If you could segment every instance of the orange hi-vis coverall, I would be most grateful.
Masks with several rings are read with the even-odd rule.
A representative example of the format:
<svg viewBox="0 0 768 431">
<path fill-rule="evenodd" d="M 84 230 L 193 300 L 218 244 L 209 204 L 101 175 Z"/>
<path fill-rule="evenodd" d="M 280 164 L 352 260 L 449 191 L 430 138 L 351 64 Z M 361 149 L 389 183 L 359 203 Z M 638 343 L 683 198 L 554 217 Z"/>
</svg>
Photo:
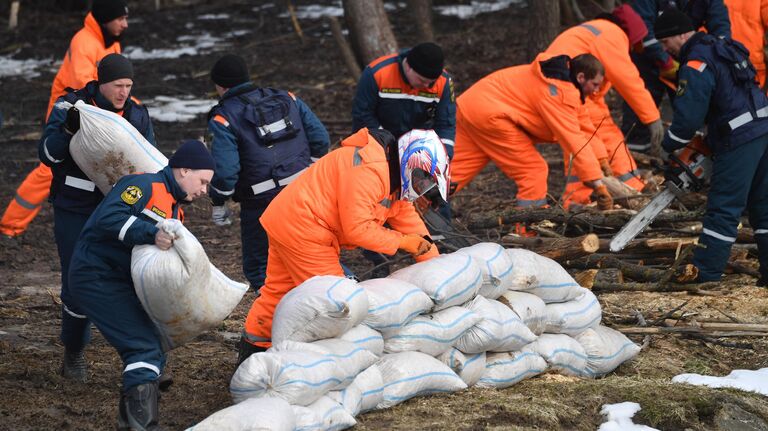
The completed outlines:
<svg viewBox="0 0 768 431">
<path fill-rule="evenodd" d="M 359 247 L 389 255 L 396 254 L 401 238 L 406 234 L 428 235 L 427 229 L 412 204 L 397 198 L 398 191 L 390 191 L 389 165 L 382 146 L 364 128 L 342 141 L 341 147 L 321 158 L 284 189 L 269 205 L 260 220 L 268 235 L 269 247 L 265 284 L 260 291 L 261 295 L 254 301 L 245 322 L 244 339 L 260 347 L 270 347 L 272 321 L 275 308 L 284 295 L 307 279 L 317 275 L 345 276 L 339 261 L 341 248 Z M 416 258 L 417 262 L 427 260 L 438 255 L 437 248 L 433 246 L 429 252 Z M 383 227 L 386 222 L 392 229 Z"/>
<path fill-rule="evenodd" d="M 597 131 L 597 135 L 604 144 L 613 175 L 634 189 L 640 191 L 645 185 L 644 181 L 637 176 L 635 161 L 625 144 L 623 134 L 614 121 L 604 97 L 612 85 L 630 106 L 643 124 L 648 124 L 660 119 L 660 114 L 651 95 L 646 89 L 637 69 L 630 57 L 630 42 L 626 33 L 619 25 L 604 19 L 596 19 L 571 28 L 557 36 L 544 53 L 551 55 L 564 54 L 573 57 L 582 54 L 593 54 L 605 67 L 605 78 L 599 93 L 587 96 L 584 108 L 588 110 L 590 119 Z M 588 203 L 592 190 L 572 175 L 567 181 L 566 194 L 570 196 L 570 202 Z M 569 154 L 564 154 L 567 163 Z"/>
<path fill-rule="evenodd" d="M 564 59 L 564 56 L 551 58 L 541 53 L 531 64 L 502 69 L 482 78 L 458 98 L 455 154 L 451 165 L 452 180 L 458 183 L 457 191 L 466 186 L 483 168 L 491 160 L 517 184 L 517 206 L 546 206 L 548 166 L 533 144 L 541 142 L 558 142 L 563 149 L 575 154 L 572 171 L 583 181 L 593 181 L 603 177 L 595 151 L 604 145 L 597 139 L 598 145 L 593 145 L 589 128 L 592 124 L 588 120 L 580 121 L 579 116 L 584 114 L 579 89 L 567 77 L 568 69 L 564 70 L 566 79 L 544 76 L 542 64 Z"/>
<path fill-rule="evenodd" d="M 109 47 L 105 47 L 105 40 L 100 26 L 90 12 L 85 18 L 83 28 L 77 32 L 72 39 L 62 64 L 53 82 L 46 117 L 48 117 L 57 99 L 67 93 L 66 88 L 81 89 L 89 82 L 97 79 L 97 66 L 99 61 L 108 54 L 121 52 L 120 42 L 113 42 Z M 52 179 L 52 173 L 49 167 L 41 163 L 29 173 L 17 190 L 15 195 L 7 207 L 0 223 L 0 233 L 10 236 L 20 235 L 39 212 L 42 204 L 48 196 Z"/>
<path fill-rule="evenodd" d="M 731 25 L 732 38 L 740 42 L 746 46 L 750 53 L 750 60 L 756 68 L 757 74 L 757 78 L 761 87 L 764 86 L 766 79 L 766 65 L 764 52 L 766 31 L 768 28 L 768 0 L 723 0 L 727 7 Z"/>
</svg>

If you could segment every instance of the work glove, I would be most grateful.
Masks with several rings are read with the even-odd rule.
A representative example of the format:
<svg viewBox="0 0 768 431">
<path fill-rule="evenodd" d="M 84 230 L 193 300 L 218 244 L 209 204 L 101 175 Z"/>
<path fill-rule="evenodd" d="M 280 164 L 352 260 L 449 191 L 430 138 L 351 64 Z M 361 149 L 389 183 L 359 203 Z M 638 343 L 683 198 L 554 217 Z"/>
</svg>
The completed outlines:
<svg viewBox="0 0 768 431">
<path fill-rule="evenodd" d="M 604 176 L 608 177 L 613 176 L 613 173 L 610 164 L 609 160 L 606 158 L 602 158 L 604 159 L 599 159 L 599 163 Z"/>
<path fill-rule="evenodd" d="M 610 194 L 608 190 L 606 185 L 602 184 L 596 186 L 594 190 L 594 194 L 596 195 L 596 199 L 597 205 L 600 210 L 608 210 L 613 209 L 613 199 Z"/>
<path fill-rule="evenodd" d="M 79 111 L 76 107 L 72 107 L 68 109 L 64 125 L 65 132 L 73 136 L 80 128 L 80 115 Z"/>
<path fill-rule="evenodd" d="M 676 82 L 677 80 L 677 74 L 679 67 L 679 63 L 670 56 L 667 61 L 667 62 L 661 65 L 659 73 L 661 77 L 671 81 Z"/>
<path fill-rule="evenodd" d="M 430 251 L 432 244 L 428 240 L 421 236 L 417 234 L 409 234 L 403 236 L 400 240 L 398 248 L 415 256 L 419 256 L 424 254 Z"/>
<path fill-rule="evenodd" d="M 227 226 L 232 224 L 231 215 L 231 211 L 228 206 L 224 205 L 219 206 L 212 206 L 212 220 L 216 226 Z"/>
<path fill-rule="evenodd" d="M 661 118 L 647 125 L 650 136 L 651 145 L 650 154 L 655 157 L 661 157 L 661 145 L 664 138 L 664 129 Z"/>
</svg>

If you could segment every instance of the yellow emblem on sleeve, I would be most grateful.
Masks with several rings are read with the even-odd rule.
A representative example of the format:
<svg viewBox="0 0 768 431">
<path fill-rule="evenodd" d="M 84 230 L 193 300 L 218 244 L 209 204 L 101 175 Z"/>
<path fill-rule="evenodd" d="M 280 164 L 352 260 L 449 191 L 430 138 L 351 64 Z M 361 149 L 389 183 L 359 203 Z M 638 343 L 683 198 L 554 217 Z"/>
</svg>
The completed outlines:
<svg viewBox="0 0 768 431">
<path fill-rule="evenodd" d="M 132 185 L 125 188 L 127 189 L 120 194 L 121 198 L 126 204 L 132 205 L 139 201 L 142 198 L 143 194 L 142 190 L 137 186 Z"/>
</svg>

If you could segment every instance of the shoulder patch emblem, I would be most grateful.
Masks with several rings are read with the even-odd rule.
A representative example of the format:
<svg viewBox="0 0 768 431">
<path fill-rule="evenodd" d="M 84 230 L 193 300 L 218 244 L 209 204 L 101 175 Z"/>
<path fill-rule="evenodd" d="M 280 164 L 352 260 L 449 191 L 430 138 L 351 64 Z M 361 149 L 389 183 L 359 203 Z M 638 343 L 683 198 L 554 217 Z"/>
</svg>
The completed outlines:
<svg viewBox="0 0 768 431">
<path fill-rule="evenodd" d="M 687 86 L 687 80 L 682 79 L 678 81 L 678 86 L 676 92 L 676 96 L 681 96 L 685 93 Z"/>
<path fill-rule="evenodd" d="M 167 218 L 167 213 L 164 211 L 155 206 L 152 206 L 151 211 L 163 218 Z"/>
<path fill-rule="evenodd" d="M 143 193 L 141 189 L 137 186 L 130 185 L 120 195 L 121 199 L 126 203 L 130 205 L 134 205 L 137 202 L 143 197 Z"/>
</svg>

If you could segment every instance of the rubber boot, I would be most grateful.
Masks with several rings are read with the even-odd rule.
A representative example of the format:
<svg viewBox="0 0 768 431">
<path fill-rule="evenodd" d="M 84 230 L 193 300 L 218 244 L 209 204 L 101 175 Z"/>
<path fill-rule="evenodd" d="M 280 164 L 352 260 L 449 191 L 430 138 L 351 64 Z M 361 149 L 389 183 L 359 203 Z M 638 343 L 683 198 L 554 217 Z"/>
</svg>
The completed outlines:
<svg viewBox="0 0 768 431">
<path fill-rule="evenodd" d="M 266 348 L 254 345 L 248 342 L 241 336 L 238 346 L 238 356 L 237 361 L 236 368 L 240 366 L 244 361 L 254 353 L 263 352 L 267 350 Z"/>
<path fill-rule="evenodd" d="M 158 424 L 158 385 L 157 381 L 153 381 L 135 386 L 124 392 L 121 397 L 119 406 L 118 429 L 122 431 L 157 431 L 161 430 Z"/>
<path fill-rule="evenodd" d="M 64 357 L 61 369 L 61 375 L 65 378 L 81 382 L 87 382 L 87 365 L 83 350 L 71 352 L 65 349 Z"/>
</svg>

